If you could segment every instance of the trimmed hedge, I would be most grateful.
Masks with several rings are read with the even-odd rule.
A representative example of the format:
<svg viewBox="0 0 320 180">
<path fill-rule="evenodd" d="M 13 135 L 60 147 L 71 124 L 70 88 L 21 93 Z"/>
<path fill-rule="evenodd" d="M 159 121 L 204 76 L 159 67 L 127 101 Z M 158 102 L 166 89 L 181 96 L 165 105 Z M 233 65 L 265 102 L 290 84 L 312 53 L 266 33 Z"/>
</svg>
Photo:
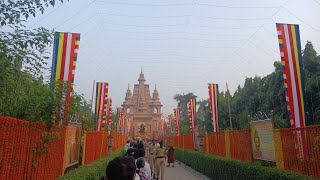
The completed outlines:
<svg viewBox="0 0 320 180">
<path fill-rule="evenodd" d="M 255 179 L 260 180 L 293 180 L 312 179 L 312 178 L 287 171 L 274 168 L 266 167 L 262 166 L 257 163 L 250 163 L 218 157 L 208 154 L 202 152 L 198 152 L 187 150 L 183 150 L 175 147 L 175 158 L 179 161 L 202 173 L 208 177 L 212 179 L 219 179 L 230 180 L 234 179 L 255 180 Z"/>
<path fill-rule="evenodd" d="M 124 155 L 124 151 L 122 147 L 121 149 L 114 152 L 110 155 L 108 155 L 95 161 L 92 163 L 75 169 L 70 171 L 62 177 L 59 178 L 59 180 L 84 180 L 82 179 L 91 180 L 98 180 L 103 176 L 105 176 L 106 168 L 109 162 L 115 158 L 116 157 Z"/>
</svg>

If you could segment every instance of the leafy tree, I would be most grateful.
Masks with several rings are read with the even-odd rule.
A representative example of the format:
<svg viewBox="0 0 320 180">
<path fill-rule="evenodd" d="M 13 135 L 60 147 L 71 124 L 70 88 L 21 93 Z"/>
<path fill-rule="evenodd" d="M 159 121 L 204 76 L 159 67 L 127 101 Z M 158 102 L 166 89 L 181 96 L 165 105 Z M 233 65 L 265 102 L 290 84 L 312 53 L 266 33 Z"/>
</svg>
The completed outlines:
<svg viewBox="0 0 320 180">
<path fill-rule="evenodd" d="M 189 116 L 188 113 L 188 105 L 187 105 L 189 100 L 196 97 L 193 93 L 189 93 L 185 95 L 183 93 L 182 95 L 178 94 L 175 95 L 174 98 L 178 103 L 178 107 L 180 110 L 180 132 L 181 134 L 185 134 L 190 132 Z"/>
</svg>

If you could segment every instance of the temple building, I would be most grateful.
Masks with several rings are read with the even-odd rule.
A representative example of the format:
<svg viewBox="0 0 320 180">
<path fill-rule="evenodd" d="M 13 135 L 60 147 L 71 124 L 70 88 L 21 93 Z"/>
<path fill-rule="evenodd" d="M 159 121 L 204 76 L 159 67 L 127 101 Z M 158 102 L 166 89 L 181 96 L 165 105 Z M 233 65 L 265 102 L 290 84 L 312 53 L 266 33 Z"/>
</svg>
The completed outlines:
<svg viewBox="0 0 320 180">
<path fill-rule="evenodd" d="M 160 101 L 159 94 L 155 86 L 152 96 L 152 98 L 150 94 L 150 89 L 148 84 L 145 84 L 146 80 L 142 71 L 141 72 L 138 80 L 139 84 L 134 84 L 133 95 L 131 92 L 129 85 L 126 93 L 125 100 L 122 105 L 124 112 L 125 116 L 127 116 L 130 121 L 131 126 L 130 129 L 130 136 L 132 137 L 157 138 L 161 137 L 162 133 L 162 128 L 161 109 L 162 105 Z"/>
</svg>

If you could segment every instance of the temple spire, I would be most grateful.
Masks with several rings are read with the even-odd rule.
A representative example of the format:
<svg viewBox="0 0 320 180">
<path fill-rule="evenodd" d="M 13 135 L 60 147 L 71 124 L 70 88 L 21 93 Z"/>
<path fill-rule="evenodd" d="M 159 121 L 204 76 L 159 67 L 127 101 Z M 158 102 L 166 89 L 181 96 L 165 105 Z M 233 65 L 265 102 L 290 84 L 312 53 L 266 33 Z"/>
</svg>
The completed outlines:
<svg viewBox="0 0 320 180">
<path fill-rule="evenodd" d="M 141 68 L 141 72 L 138 80 L 139 82 L 139 84 L 144 84 L 146 80 L 145 79 L 142 69 Z"/>
</svg>

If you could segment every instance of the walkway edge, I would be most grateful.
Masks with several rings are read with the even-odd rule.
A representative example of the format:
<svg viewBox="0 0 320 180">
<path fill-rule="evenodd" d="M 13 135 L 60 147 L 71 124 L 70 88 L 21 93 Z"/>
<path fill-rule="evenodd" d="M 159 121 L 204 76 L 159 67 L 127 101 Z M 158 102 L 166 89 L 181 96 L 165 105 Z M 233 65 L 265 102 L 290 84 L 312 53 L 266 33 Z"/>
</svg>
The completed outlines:
<svg viewBox="0 0 320 180">
<path fill-rule="evenodd" d="M 188 166 L 181 162 L 177 160 L 176 159 L 176 163 L 180 163 L 178 164 L 182 166 L 181 167 L 195 176 L 201 179 L 202 180 L 211 180 L 210 178 L 199 172 L 193 169 L 189 166 Z"/>
</svg>

